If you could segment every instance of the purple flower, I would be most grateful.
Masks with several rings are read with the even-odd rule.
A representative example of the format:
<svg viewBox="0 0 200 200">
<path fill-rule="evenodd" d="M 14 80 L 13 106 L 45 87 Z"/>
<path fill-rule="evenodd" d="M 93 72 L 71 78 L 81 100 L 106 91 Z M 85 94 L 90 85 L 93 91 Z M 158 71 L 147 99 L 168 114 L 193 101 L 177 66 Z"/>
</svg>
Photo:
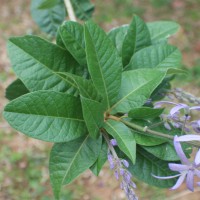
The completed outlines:
<svg viewBox="0 0 200 200">
<path fill-rule="evenodd" d="M 194 191 L 194 178 L 195 174 L 199 179 L 200 177 L 200 170 L 197 169 L 200 167 L 200 151 L 199 149 L 195 157 L 194 162 L 190 163 L 190 162 L 186 156 L 181 146 L 180 141 L 184 141 L 199 140 L 200 142 L 200 136 L 186 135 L 178 137 L 179 136 L 175 136 L 174 139 L 174 146 L 178 156 L 179 156 L 180 159 L 182 164 L 173 163 L 169 163 L 169 167 L 172 171 L 176 171 L 180 173 L 178 174 L 173 176 L 163 177 L 152 175 L 156 178 L 161 179 L 169 179 L 177 177 L 179 177 L 176 183 L 171 189 L 174 190 L 178 188 L 184 181 L 186 178 L 186 183 L 187 187 L 190 191 Z M 196 184 L 200 185 L 200 181 Z"/>
<path fill-rule="evenodd" d="M 196 120 L 198 121 L 194 121 L 190 123 L 190 124 L 195 132 L 198 133 L 200 133 L 200 120 Z"/>
<path fill-rule="evenodd" d="M 189 115 L 191 109 L 192 110 L 196 110 L 200 111 L 200 106 L 195 106 L 191 107 L 185 104 L 181 103 L 176 103 L 168 101 L 159 101 L 161 102 L 157 102 L 154 104 L 154 108 L 160 108 L 162 105 L 167 104 L 171 105 L 175 105 L 170 111 L 170 115 L 173 115 L 182 109 L 184 109 L 185 113 L 185 115 Z"/>
<path fill-rule="evenodd" d="M 117 146 L 117 142 L 116 139 L 112 139 L 111 138 L 110 143 L 112 146 Z"/>
</svg>

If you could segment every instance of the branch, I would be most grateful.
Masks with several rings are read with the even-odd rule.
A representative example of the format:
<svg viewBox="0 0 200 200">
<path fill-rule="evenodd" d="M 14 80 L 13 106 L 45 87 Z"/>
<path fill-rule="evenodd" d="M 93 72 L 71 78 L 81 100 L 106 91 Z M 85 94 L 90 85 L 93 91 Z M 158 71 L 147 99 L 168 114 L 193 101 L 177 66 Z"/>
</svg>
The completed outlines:
<svg viewBox="0 0 200 200">
<path fill-rule="evenodd" d="M 119 121 L 123 123 L 127 126 L 135 130 L 139 131 L 139 134 L 149 135 L 150 136 L 159 138 L 164 139 L 169 141 L 173 141 L 174 137 L 174 136 L 160 132 L 149 129 L 149 127 L 143 127 L 128 121 L 124 120 L 121 118 L 114 116 L 110 115 L 106 118 L 109 119 L 111 119 L 117 121 Z M 200 147 L 199 143 L 190 141 L 184 143 L 187 143 L 194 146 L 199 148 Z"/>
<path fill-rule="evenodd" d="M 68 13 L 69 19 L 72 21 L 77 21 L 75 16 L 73 8 L 70 0 L 64 0 L 64 1 L 66 8 L 66 9 Z"/>
</svg>

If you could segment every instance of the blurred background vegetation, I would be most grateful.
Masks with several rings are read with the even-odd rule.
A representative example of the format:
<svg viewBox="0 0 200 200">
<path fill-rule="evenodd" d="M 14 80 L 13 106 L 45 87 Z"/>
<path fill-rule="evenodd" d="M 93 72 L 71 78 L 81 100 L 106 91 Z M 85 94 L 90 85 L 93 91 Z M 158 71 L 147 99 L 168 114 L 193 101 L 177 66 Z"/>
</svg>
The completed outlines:
<svg viewBox="0 0 200 200">
<path fill-rule="evenodd" d="M 177 46 L 183 54 L 183 68 L 188 70 L 187 76 L 180 76 L 173 82 L 174 86 L 181 87 L 195 95 L 200 96 L 200 14 L 200 0 L 118 0 L 92 0 L 96 8 L 94 15 L 94 20 L 102 26 L 107 31 L 116 26 L 129 23 L 134 13 L 143 18 L 146 22 L 162 20 L 171 20 L 175 21 L 181 25 L 181 30 L 171 39 L 171 43 Z M 0 200 L 53 200 L 49 179 L 48 168 L 48 160 L 51 144 L 28 138 L 11 129 L 1 116 L 0 127 Z M 3 108 L 7 101 L 4 97 L 4 92 L 6 87 L 15 77 L 10 66 L 6 51 L 6 40 L 11 36 L 18 36 L 28 34 L 32 34 L 39 35 L 48 39 L 48 36 L 42 33 L 34 23 L 30 15 L 30 1 L 18 0 L 13 1 L 9 0 L 0 0 L 0 108 L 2 114 Z M 125 197 L 113 175 L 106 164 L 99 178 L 94 177 L 89 171 L 86 172 L 69 186 L 63 189 L 62 200 L 123 200 Z M 138 187 L 136 191 L 141 200 L 185 200 L 189 198 L 193 200 L 199 200 L 200 190 L 198 190 L 194 193 L 187 192 L 184 186 L 175 192 L 164 190 L 160 190 L 154 187 L 147 186 L 146 184 L 136 181 Z"/>
</svg>

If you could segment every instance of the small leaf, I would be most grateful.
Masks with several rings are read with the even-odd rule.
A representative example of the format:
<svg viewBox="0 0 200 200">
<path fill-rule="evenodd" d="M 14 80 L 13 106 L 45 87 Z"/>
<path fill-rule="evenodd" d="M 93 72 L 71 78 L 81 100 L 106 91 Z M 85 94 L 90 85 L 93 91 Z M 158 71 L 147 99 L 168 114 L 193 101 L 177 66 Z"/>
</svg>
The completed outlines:
<svg viewBox="0 0 200 200">
<path fill-rule="evenodd" d="M 5 97 L 10 100 L 16 99 L 16 98 L 21 96 L 27 93 L 29 93 L 29 91 L 24 84 L 20 79 L 17 79 L 11 83 L 6 89 L 6 92 Z"/>
<path fill-rule="evenodd" d="M 32 0 L 31 3 L 31 14 L 33 19 L 36 23 L 41 29 L 43 31 L 53 36 L 55 36 L 57 32 L 59 26 L 61 25 L 65 18 L 66 14 L 64 3 L 62 0 L 59 0 L 58 3 L 55 4 L 55 6 L 45 9 L 41 9 L 37 8 L 42 5 L 40 4 L 43 3 L 43 0 Z"/>
<path fill-rule="evenodd" d="M 133 166 L 130 162 L 129 170 L 133 175 L 133 176 L 142 181 L 150 185 L 156 186 L 160 188 L 168 188 L 172 187 L 175 183 L 176 179 L 174 179 L 160 180 L 153 177 L 152 174 L 159 176 L 169 176 L 174 175 L 174 171 L 173 173 L 168 167 L 168 162 L 160 160 L 151 154 L 150 154 L 141 148 L 139 146 L 137 149 L 137 156 L 135 164 Z"/>
<path fill-rule="evenodd" d="M 114 28 L 108 33 L 108 37 L 110 38 L 114 45 L 117 49 L 120 56 L 122 55 L 122 48 L 123 42 L 129 28 L 129 26 L 128 25 L 124 25 L 119 27 Z"/>
<path fill-rule="evenodd" d="M 87 65 L 86 58 L 84 39 L 84 30 L 81 24 L 71 21 L 67 21 L 69 22 L 66 22 L 59 28 L 57 36 L 57 44 L 62 47 L 66 48 L 80 65 L 84 66 Z"/>
<path fill-rule="evenodd" d="M 121 75 L 122 67 L 121 60 L 116 50 L 112 44 L 108 37 L 102 29 L 92 22 L 88 21 L 85 25 L 85 31 L 86 53 L 89 71 L 94 84 L 96 88 L 102 95 L 105 101 L 105 107 L 109 109 L 111 105 L 116 102 L 119 89 L 121 82 Z"/>
<path fill-rule="evenodd" d="M 12 127 L 21 132 L 29 136 L 37 139 L 46 141 L 51 142 L 64 142 L 76 139 L 77 138 L 86 134 L 86 127 L 83 119 L 80 100 L 77 98 L 63 93 L 51 91 L 36 91 L 38 92 L 29 93 L 18 98 L 12 101 L 5 107 L 4 112 L 4 117 Z"/>
<path fill-rule="evenodd" d="M 107 121 L 104 126 L 104 127 L 109 134 L 113 136 L 117 141 L 117 143 L 121 151 L 122 151 L 131 159 L 132 163 L 135 163 L 136 153 L 136 143 L 133 135 L 130 129 L 122 123 L 121 122 L 117 122 L 112 120 L 107 120 Z"/>
<path fill-rule="evenodd" d="M 99 155 L 96 161 L 90 168 L 90 169 L 93 173 L 94 175 L 98 176 L 103 166 L 107 160 L 108 148 L 108 146 L 105 140 L 103 140 L 102 143 L 101 150 Z"/>
<path fill-rule="evenodd" d="M 140 108 L 135 108 L 129 111 L 128 116 L 133 119 L 149 119 L 158 117 L 163 111 L 163 109 L 155 109 L 148 107 L 142 107 Z"/>
<path fill-rule="evenodd" d="M 136 70 L 126 71 L 122 73 L 122 82 L 118 98 L 118 102 L 114 104 L 110 110 L 112 110 L 112 113 L 120 112 L 124 113 L 128 113 L 131 109 L 135 108 L 140 107 L 148 100 L 151 94 L 155 89 L 162 81 L 164 78 L 166 74 L 166 72 L 157 70 L 145 69 L 139 69 L 141 70 Z"/>
<path fill-rule="evenodd" d="M 94 10 L 94 6 L 95 5 L 91 4 L 90 0 L 80 0 L 82 1 L 76 0 L 71 0 L 72 5 L 74 9 L 76 15 L 79 19 L 83 20 L 87 20 L 91 18 L 92 16 L 92 14 Z"/>
<path fill-rule="evenodd" d="M 165 41 L 179 30 L 180 28 L 179 24 L 175 23 L 176 22 L 166 21 L 159 21 L 155 22 L 147 23 L 147 26 L 149 30 L 151 37 L 152 44 L 155 44 L 160 43 Z"/>
<path fill-rule="evenodd" d="M 125 66 L 129 63 L 131 58 L 134 54 L 136 52 L 141 49 L 150 45 L 151 45 L 151 40 L 149 31 L 145 23 L 142 19 L 135 15 L 130 25 L 124 40 L 122 48 L 122 55 L 123 65 Z"/>
<path fill-rule="evenodd" d="M 62 184 L 63 185 L 68 184 L 73 181 L 76 177 L 82 173 L 87 169 L 92 166 L 93 163 L 95 162 L 99 155 L 101 148 L 102 140 L 102 136 L 101 138 L 100 136 L 98 140 L 94 140 L 87 136 L 86 137 L 82 137 L 77 139 L 70 142 L 65 143 L 55 144 L 52 149 L 50 156 L 49 168 L 50 174 L 50 178 L 54 193 L 55 196 L 57 200 L 59 199 L 60 192 Z"/>
<path fill-rule="evenodd" d="M 142 68 L 159 68 L 157 67 L 164 68 L 173 68 L 178 67 L 180 66 L 182 57 L 180 51 L 175 47 L 170 45 L 164 44 L 157 44 L 159 45 L 154 45 L 143 49 L 134 54 L 132 58 L 131 59 L 130 63 L 126 66 L 126 70 Z"/>
<path fill-rule="evenodd" d="M 59 2 L 58 0 L 43 0 L 43 1 L 38 7 L 38 9 L 48 9 L 53 7 L 57 5 Z"/>
<path fill-rule="evenodd" d="M 64 81 L 62 77 L 55 72 L 69 72 L 77 74 L 84 73 L 80 69 L 77 63 L 69 53 L 65 50 L 36 36 L 25 36 L 23 37 L 17 37 L 9 39 L 8 46 L 8 50 L 9 56 L 11 60 L 12 66 L 17 76 L 22 80 L 25 85 L 30 91 L 45 90 L 51 90 L 63 92 L 71 92 L 71 86 Z"/>
</svg>

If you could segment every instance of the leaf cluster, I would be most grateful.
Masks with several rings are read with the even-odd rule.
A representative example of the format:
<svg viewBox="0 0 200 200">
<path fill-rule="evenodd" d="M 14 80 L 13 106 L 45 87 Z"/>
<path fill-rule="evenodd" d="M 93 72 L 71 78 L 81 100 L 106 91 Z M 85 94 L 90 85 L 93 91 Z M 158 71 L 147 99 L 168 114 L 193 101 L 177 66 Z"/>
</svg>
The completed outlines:
<svg viewBox="0 0 200 200">
<path fill-rule="evenodd" d="M 4 110 L 4 117 L 12 127 L 30 137 L 49 142 L 55 143 L 51 152 L 49 166 L 51 182 L 56 199 L 58 199 L 62 185 L 70 183 L 83 172 L 89 168 L 97 176 L 107 159 L 108 144 L 104 136 L 117 139 L 119 155 L 131 161 L 130 171 L 139 179 L 149 184 L 161 187 L 169 187 L 173 185 L 174 180 L 163 181 L 153 179 L 151 172 L 161 176 L 171 175 L 173 173 L 166 167 L 169 161 L 179 160 L 170 142 L 165 140 L 148 136 L 127 126 L 119 120 L 114 120 L 123 118 L 142 126 L 160 122 L 158 116 L 164 111 L 160 109 L 154 109 L 145 103 L 151 98 L 156 95 L 166 87 L 166 81 L 169 85 L 169 73 L 176 72 L 173 68 L 179 67 L 181 60 L 181 54 L 177 48 L 167 43 L 168 37 L 176 32 L 179 27 L 175 22 L 156 22 L 147 24 L 136 15 L 130 24 L 112 29 L 109 33 L 105 33 L 101 28 L 92 21 L 88 21 L 83 25 L 70 21 L 66 22 L 59 28 L 55 45 L 37 36 L 12 37 L 8 43 L 8 50 L 13 69 L 18 79 L 7 88 L 6 96 L 10 101 Z M 161 129 L 162 132 L 167 133 L 165 129 L 159 126 L 155 130 Z M 179 134 L 177 129 L 170 134 Z M 44 3 L 39 9 L 46 8 Z M 50 8 L 54 8 L 54 0 Z"/>
</svg>

